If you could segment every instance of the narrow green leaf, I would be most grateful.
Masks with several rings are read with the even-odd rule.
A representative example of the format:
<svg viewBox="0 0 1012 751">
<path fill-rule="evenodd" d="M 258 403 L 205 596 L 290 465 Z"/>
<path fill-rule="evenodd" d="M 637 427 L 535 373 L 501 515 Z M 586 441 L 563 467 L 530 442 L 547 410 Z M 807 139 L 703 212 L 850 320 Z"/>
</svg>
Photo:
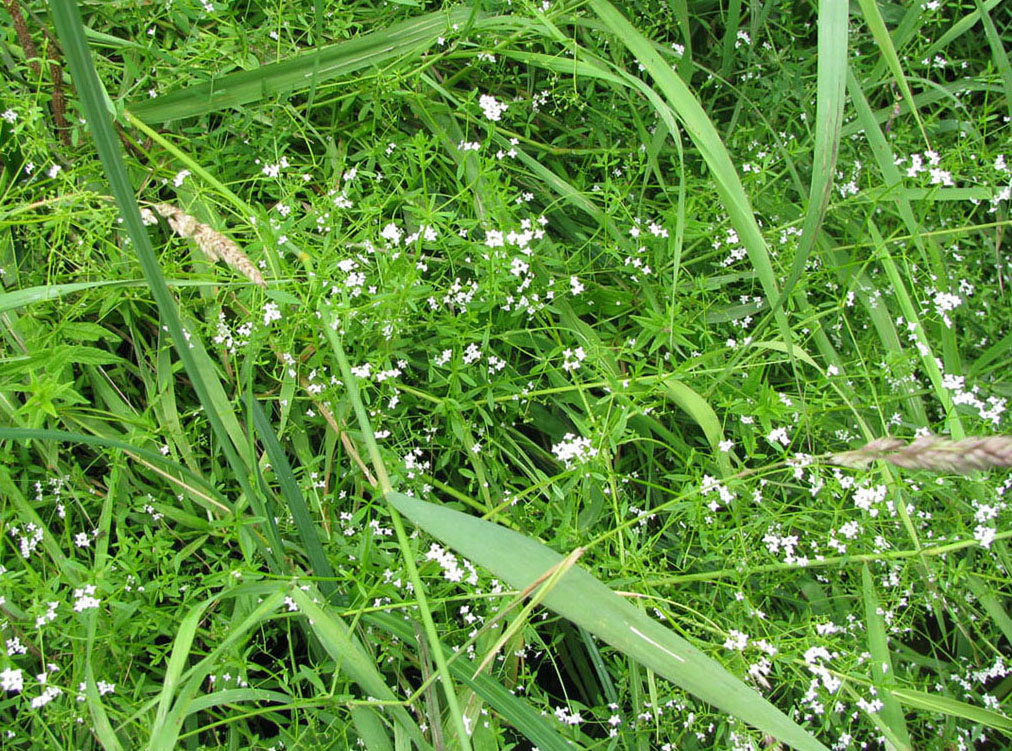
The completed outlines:
<svg viewBox="0 0 1012 751">
<path fill-rule="evenodd" d="M 732 474 L 728 454 L 720 449 L 720 444 L 724 439 L 721 423 L 715 412 L 704 398 L 683 382 L 671 377 L 666 377 L 661 381 L 666 391 L 666 395 L 698 424 L 704 433 L 724 476 Z"/>
<path fill-rule="evenodd" d="M 575 745 L 560 735 L 553 723 L 555 719 L 549 720 L 528 703 L 520 699 L 504 686 L 486 674 L 474 675 L 476 664 L 443 644 L 442 649 L 446 658 L 454 658 L 449 663 L 449 668 L 455 679 L 470 689 L 535 746 L 545 751 L 574 751 Z M 363 616 L 367 622 L 405 641 L 417 638 L 411 623 L 399 617 L 384 613 L 374 613 Z"/>
<path fill-rule="evenodd" d="M 992 58 L 1001 76 L 1005 95 L 1006 110 L 1010 118 L 1012 118 L 1012 64 L 1009 59 L 1009 54 L 1004 47 L 1002 38 L 988 12 L 981 0 L 975 0 L 977 10 L 980 15 L 982 23 L 992 54 Z"/>
<path fill-rule="evenodd" d="M 206 505 L 219 513 L 232 513 L 231 504 L 213 486 L 209 485 L 205 479 L 158 452 L 137 448 L 130 444 L 113 438 L 47 429 L 19 428 L 0 427 L 0 440 L 10 440 L 24 442 L 32 440 L 52 440 L 70 443 L 79 443 L 92 446 L 115 448 L 123 451 L 167 473 L 168 477 L 185 479 L 192 489 L 200 489 L 203 493 L 194 495 Z"/>
<path fill-rule="evenodd" d="M 1008 642 L 1012 644 L 1012 620 L 1001 603 L 992 593 L 986 584 L 978 577 L 971 574 L 967 576 L 967 584 L 974 595 L 984 608 L 988 615 L 1000 629 Z"/>
<path fill-rule="evenodd" d="M 226 689 L 216 690 L 210 694 L 198 697 L 189 703 L 187 710 L 187 714 L 203 711 L 218 706 L 229 704 L 236 704 L 244 702 L 253 702 L 257 703 L 270 702 L 282 705 L 286 705 L 292 703 L 292 697 L 282 692 L 248 688 Z M 284 709 L 284 706 L 280 706 L 276 709 Z"/>
<path fill-rule="evenodd" d="M 232 470 L 235 479 L 254 505 L 260 500 L 250 483 L 250 468 L 253 463 L 249 447 L 214 368 L 193 326 L 185 329 L 174 299 L 168 288 L 141 217 L 123 161 L 118 140 L 106 102 L 108 98 L 92 63 L 79 8 L 74 0 L 52 0 L 50 6 L 66 59 L 71 70 L 103 168 L 127 231 L 163 323 L 171 335 L 177 353 L 184 366 L 213 432 Z M 280 570 L 276 556 L 262 547 L 261 551 L 273 570 Z"/>
<path fill-rule="evenodd" d="M 921 55 L 924 60 L 932 58 L 941 51 L 949 47 L 952 42 L 968 32 L 975 26 L 980 19 L 981 8 L 967 13 L 949 26 Z M 990 11 L 1008 0 L 988 0 L 983 5 L 983 9 Z"/>
<path fill-rule="evenodd" d="M 868 564 L 862 566 L 862 581 L 865 610 L 865 623 L 867 628 L 869 651 L 871 655 L 871 673 L 877 687 L 889 687 L 895 683 L 891 661 L 885 624 L 881 614 L 872 576 Z M 888 692 L 879 692 L 884 708 L 872 719 L 887 726 L 898 743 L 899 751 L 911 751 L 912 747 L 902 710 L 897 701 Z"/>
<path fill-rule="evenodd" d="M 357 683 L 371 698 L 394 703 L 386 708 L 393 718 L 409 735 L 419 748 L 429 748 L 418 726 L 404 707 L 396 704 L 399 700 L 379 672 L 373 659 L 362 646 L 349 627 L 329 608 L 324 608 L 308 593 L 298 586 L 291 590 L 291 596 L 298 606 L 300 612 L 310 620 L 309 626 L 329 654 L 338 663 L 338 669 Z"/>
<path fill-rule="evenodd" d="M 200 620 L 212 600 L 205 600 L 192 607 L 180 624 L 176 634 L 159 697 L 155 719 L 151 727 L 151 734 L 148 748 L 152 750 L 165 746 L 164 743 L 170 711 L 182 673 L 188 659 L 194 636 Z"/>
<path fill-rule="evenodd" d="M 929 142 L 914 99 L 891 37 L 879 10 L 876 0 L 857 0 L 867 24 L 872 34 L 883 60 L 885 61 L 921 131 L 925 143 Z"/>
<path fill-rule="evenodd" d="M 814 128 L 815 142 L 809 198 L 801 235 L 789 277 L 783 286 L 781 294 L 774 306 L 782 305 L 803 273 L 809 256 L 815 245 L 830 198 L 838 153 L 845 100 L 848 39 L 848 0 L 825 0 L 818 4 L 817 109 Z"/>
<path fill-rule="evenodd" d="M 122 747 L 109 719 L 97 688 L 92 659 L 96 633 L 97 611 L 91 610 L 88 615 L 89 619 L 85 658 L 85 699 L 92 722 L 92 729 L 105 751 L 121 751 Z"/>
<path fill-rule="evenodd" d="M 149 124 L 212 113 L 226 108 L 250 104 L 282 94 L 300 91 L 329 80 L 400 59 L 405 62 L 415 58 L 441 36 L 450 36 L 454 24 L 463 25 L 473 12 L 471 7 L 457 6 L 445 11 L 438 11 L 395 24 L 385 29 L 367 34 L 283 61 L 251 70 L 232 73 L 213 79 L 209 82 L 183 88 L 155 98 L 138 102 L 129 108 L 133 115 Z"/>
<path fill-rule="evenodd" d="M 337 593 L 336 576 L 320 541 L 318 529 L 315 525 L 287 458 L 266 416 L 257 401 L 248 394 L 248 404 L 254 426 L 265 448 L 272 467 L 277 477 L 282 496 L 291 513 L 314 574 L 321 578 L 317 584 L 330 602 L 334 602 L 334 598 Z M 279 538 L 276 544 L 282 544 Z"/>
<path fill-rule="evenodd" d="M 995 711 L 972 705 L 952 698 L 935 694 L 929 694 L 909 689 L 892 688 L 887 690 L 905 705 L 916 708 L 938 713 L 962 718 L 1000 731 L 1012 737 L 1012 719 Z"/>
<path fill-rule="evenodd" d="M 149 751 L 174 751 L 178 746 L 177 741 L 186 717 L 198 710 L 201 705 L 195 705 L 196 698 L 203 689 L 206 677 L 218 663 L 223 653 L 245 638 L 248 632 L 278 610 L 283 603 L 286 591 L 275 584 L 268 585 L 272 592 L 261 597 L 256 608 L 238 623 L 233 626 L 208 654 L 195 665 L 184 672 L 180 672 L 182 664 L 188 660 L 195 627 L 203 613 L 211 605 L 223 597 L 237 595 L 235 591 L 227 591 L 211 597 L 194 607 L 187 616 L 180 628 L 173 650 L 164 684 L 158 698 L 158 708 L 148 744 Z M 172 699 L 177 685 L 181 686 L 170 710 L 162 717 L 162 704 Z"/>
</svg>

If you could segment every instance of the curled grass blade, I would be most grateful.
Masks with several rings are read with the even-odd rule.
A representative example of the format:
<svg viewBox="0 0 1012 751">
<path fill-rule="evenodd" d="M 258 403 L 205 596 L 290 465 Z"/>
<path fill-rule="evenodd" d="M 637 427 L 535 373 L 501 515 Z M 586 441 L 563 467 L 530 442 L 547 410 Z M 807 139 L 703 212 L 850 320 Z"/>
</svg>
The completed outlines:
<svg viewBox="0 0 1012 751">
<path fill-rule="evenodd" d="M 628 48 L 653 79 L 658 89 L 701 154 L 710 170 L 718 193 L 732 225 L 737 231 L 768 300 L 779 300 L 780 292 L 767 245 L 759 227 L 746 194 L 728 153 L 715 128 L 697 99 L 646 38 L 607 0 L 590 0 L 589 5 L 621 43 Z M 773 314 L 785 343 L 791 343 L 792 337 L 786 315 L 782 309 L 776 309 Z"/>
</svg>

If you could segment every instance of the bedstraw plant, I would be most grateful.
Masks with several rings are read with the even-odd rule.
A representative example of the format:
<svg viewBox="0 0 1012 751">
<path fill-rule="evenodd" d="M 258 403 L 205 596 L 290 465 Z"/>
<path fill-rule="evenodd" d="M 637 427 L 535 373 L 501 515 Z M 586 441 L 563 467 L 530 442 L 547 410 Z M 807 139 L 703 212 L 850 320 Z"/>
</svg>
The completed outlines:
<svg viewBox="0 0 1012 751">
<path fill-rule="evenodd" d="M 1009 511 L 1012 318 L 1007 230 L 1012 174 L 1012 5 L 995 0 L 902 3 L 552 0 L 259 3 L 186 0 L 155 4 L 4 0 L 0 111 L 0 748 L 8 749 L 766 749 L 978 749 L 1006 747 L 1012 737 Z"/>
</svg>

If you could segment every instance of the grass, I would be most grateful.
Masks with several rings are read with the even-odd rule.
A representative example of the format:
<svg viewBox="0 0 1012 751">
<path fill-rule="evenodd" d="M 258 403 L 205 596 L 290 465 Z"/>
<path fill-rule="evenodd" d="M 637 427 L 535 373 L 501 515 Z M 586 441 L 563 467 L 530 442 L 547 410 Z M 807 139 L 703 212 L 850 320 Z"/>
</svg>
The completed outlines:
<svg viewBox="0 0 1012 751">
<path fill-rule="evenodd" d="M 149 5 L 6 2 L 0 118 L 0 369 L 0 630 L 0 744 L 3 748 L 736 749 L 1002 749 L 1010 739 L 1009 596 L 1007 360 L 1012 341 L 1007 252 L 1012 15 L 1002 2 L 889 5 L 567 2 L 234 4 L 194 2 Z"/>
</svg>

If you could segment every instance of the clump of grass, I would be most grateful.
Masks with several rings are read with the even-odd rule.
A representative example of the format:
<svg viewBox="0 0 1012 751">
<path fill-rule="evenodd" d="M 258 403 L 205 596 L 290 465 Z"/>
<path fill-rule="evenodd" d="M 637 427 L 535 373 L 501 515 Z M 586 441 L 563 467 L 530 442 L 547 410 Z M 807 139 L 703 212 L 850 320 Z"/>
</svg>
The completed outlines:
<svg viewBox="0 0 1012 751">
<path fill-rule="evenodd" d="M 878 459 L 899 467 L 966 474 L 987 469 L 1012 467 L 1012 436 L 996 435 L 992 436 L 966 438 L 956 441 L 937 436 L 922 436 L 910 443 L 898 438 L 886 437 L 876 439 L 855 450 L 833 454 L 830 459 L 833 463 L 853 468 L 865 468 Z"/>
</svg>

